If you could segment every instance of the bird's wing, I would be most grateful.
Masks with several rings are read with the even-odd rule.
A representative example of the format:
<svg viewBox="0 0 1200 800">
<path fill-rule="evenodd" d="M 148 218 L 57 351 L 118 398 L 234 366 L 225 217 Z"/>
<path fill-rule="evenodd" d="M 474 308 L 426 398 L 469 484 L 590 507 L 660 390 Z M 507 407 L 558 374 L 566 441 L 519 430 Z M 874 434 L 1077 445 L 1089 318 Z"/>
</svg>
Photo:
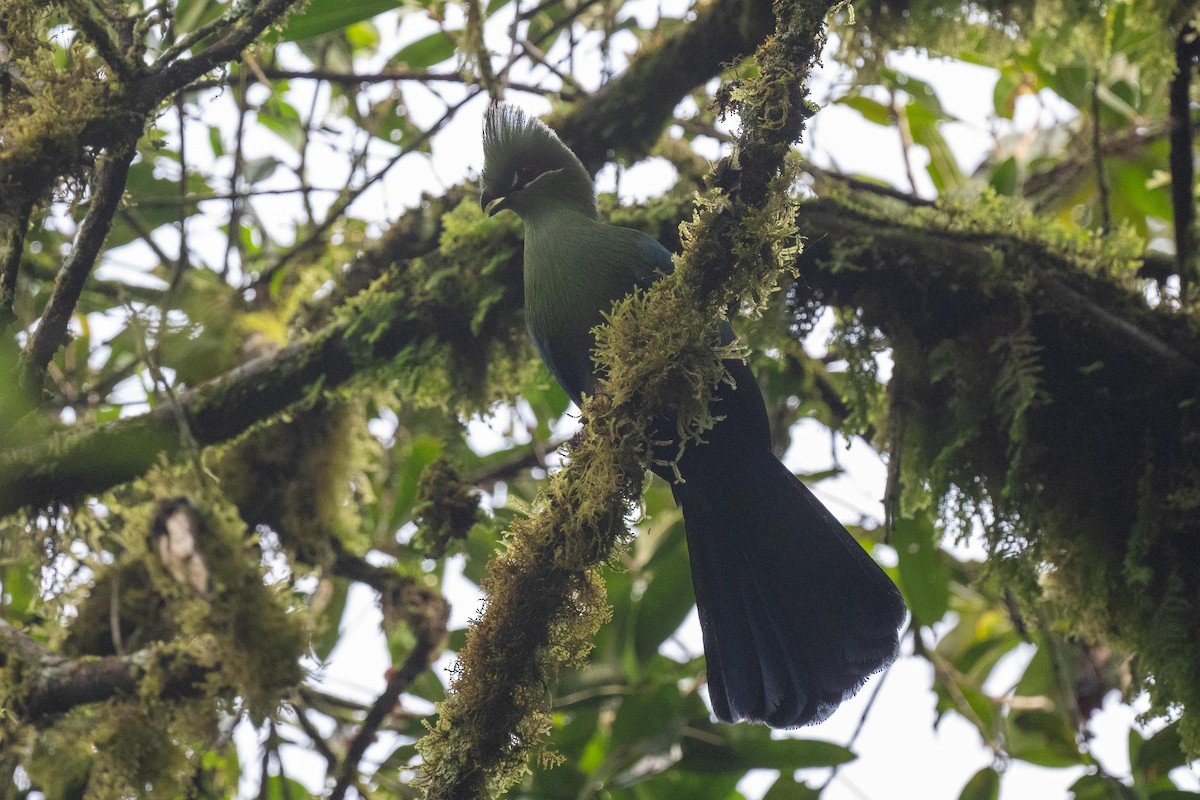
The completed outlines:
<svg viewBox="0 0 1200 800">
<path fill-rule="evenodd" d="M 660 243 L 652 237 L 641 232 L 626 228 L 634 235 L 636 251 L 638 256 L 634 261 L 634 277 L 638 288 L 646 289 L 662 276 L 673 271 L 674 265 L 671 253 Z"/>
<path fill-rule="evenodd" d="M 595 383 L 590 358 L 582 362 L 578 356 L 578 348 L 556 347 L 553 338 L 539 335 L 532 328 L 528 331 L 536 349 L 554 378 L 577 406 L 582 406 L 582 392 L 593 392 Z"/>
</svg>

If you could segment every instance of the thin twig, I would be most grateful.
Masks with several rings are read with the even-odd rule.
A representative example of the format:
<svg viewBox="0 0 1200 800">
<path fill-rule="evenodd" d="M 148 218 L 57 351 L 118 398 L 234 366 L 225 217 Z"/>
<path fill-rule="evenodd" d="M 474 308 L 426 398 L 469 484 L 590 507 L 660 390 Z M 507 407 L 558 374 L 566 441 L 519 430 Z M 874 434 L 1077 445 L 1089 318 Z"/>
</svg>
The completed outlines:
<svg viewBox="0 0 1200 800">
<path fill-rule="evenodd" d="M 347 188 L 342 195 L 327 211 L 324 219 L 310 230 L 306 236 L 284 252 L 260 275 L 258 283 L 268 284 L 275 274 L 298 256 L 306 252 L 323 239 L 325 233 L 365 191 L 381 179 L 404 157 L 418 150 L 430 139 L 457 113 L 458 109 L 474 98 L 482 90 L 473 86 L 461 100 L 448 106 L 442 117 L 425 130 L 377 171 L 352 188 Z"/>
<path fill-rule="evenodd" d="M 1111 231 L 1112 223 L 1107 178 L 1104 167 L 1104 152 L 1102 144 L 1100 119 L 1101 107 L 1099 92 L 1101 81 L 1101 74 L 1097 69 L 1093 76 L 1091 96 L 1092 134 L 1093 162 L 1095 171 L 1101 216 L 1101 233 L 1105 234 Z"/>
<path fill-rule="evenodd" d="M 476 84 L 477 78 L 468 74 L 411 70 L 386 70 L 376 73 L 354 73 L 321 69 L 307 70 L 284 69 L 263 67 L 260 74 L 273 81 L 290 80 L 311 80 L 327 82 L 349 87 L 380 83 L 397 82 Z M 227 86 L 237 76 L 235 75 L 196 81 L 187 87 L 188 92 Z M 552 94 L 552 90 L 530 83 L 505 81 L 504 88 L 540 95 Z"/>
<path fill-rule="evenodd" d="M 897 128 L 901 141 L 901 152 L 907 180 L 912 194 L 917 195 L 917 188 L 914 169 L 911 158 L 911 152 L 914 142 L 907 114 L 904 107 L 900 102 L 896 91 L 891 90 L 891 113 L 897 124 Z"/>
<path fill-rule="evenodd" d="M 143 81 L 142 89 L 157 97 L 165 97 L 173 91 L 184 87 L 218 66 L 232 60 L 270 25 L 278 22 L 298 0 L 265 0 L 256 4 L 234 5 L 236 10 L 220 18 L 220 24 L 210 24 L 203 26 L 191 35 L 183 37 L 175 46 L 169 49 L 155 63 L 156 70 Z M 215 33 L 224 33 L 221 39 L 191 58 L 175 60 L 181 52 L 194 44 Z"/>
<path fill-rule="evenodd" d="M 298 186 L 290 188 L 270 189 L 252 189 L 206 194 L 195 194 L 171 198 L 146 198 L 130 200 L 130 208 L 174 208 L 215 201 L 226 202 L 251 199 L 256 197 L 285 195 L 301 193 L 306 195 L 313 192 L 336 193 L 342 189 L 307 186 Z"/>
<path fill-rule="evenodd" d="M 327 769 L 330 773 L 336 769 L 338 762 L 337 756 L 313 723 L 307 716 L 305 707 L 293 703 L 292 708 L 296 716 L 298 725 L 310 740 L 314 749 L 326 762 Z"/>
<path fill-rule="evenodd" d="M 1171 190 L 1175 237 L 1176 263 L 1181 285 L 1180 295 L 1186 304 L 1197 280 L 1194 235 L 1195 218 L 1193 142 L 1194 134 L 1191 121 L 1190 98 L 1190 86 L 1198 46 L 1197 31 L 1190 25 L 1186 25 L 1175 38 L 1176 72 L 1171 81 L 1169 91 L 1169 131 Z"/>
<path fill-rule="evenodd" d="M 855 728 L 844 746 L 848 749 L 852 748 L 865 726 L 866 721 L 880 693 L 885 681 L 891 670 L 891 665 L 879 675 Z M 837 776 L 841 765 L 837 764 L 833 766 L 830 773 L 825 781 L 818 789 L 818 794 L 823 793 Z"/>
<path fill-rule="evenodd" d="M 923 198 L 916 194 L 902 191 L 886 185 L 876 183 L 837 171 L 819 167 L 810 163 L 804 163 L 803 171 L 815 177 L 827 179 L 841 183 L 851 190 L 872 194 L 897 200 L 913 207 L 926 207 L 935 205 L 934 201 Z"/>
<path fill-rule="evenodd" d="M 174 263 L 175 259 L 168 255 L 153 238 L 151 228 L 127 205 L 118 211 L 121 219 L 134 230 L 159 261 L 163 268 Z"/>
<path fill-rule="evenodd" d="M 233 162 L 229 183 L 231 193 L 236 193 L 242 181 L 244 165 L 244 134 L 246 117 L 248 113 L 246 87 L 244 79 L 239 84 L 234 94 L 238 111 L 238 117 L 235 134 Z M 241 243 L 240 227 L 242 212 L 241 202 L 237 199 L 233 199 L 230 204 L 226 248 L 222 267 L 219 272 L 222 279 L 227 279 L 233 254 L 237 253 L 239 269 L 245 271 L 245 261 Z"/>
<path fill-rule="evenodd" d="M 450 607 L 441 596 L 430 592 L 425 592 L 407 615 L 417 641 L 401 666 L 390 673 L 385 689 L 372 705 L 348 748 L 329 800 L 343 800 L 347 791 L 357 779 L 362 758 L 386 719 L 394 710 L 402 693 L 432 662 L 445 637 Z"/>
<path fill-rule="evenodd" d="M 183 274 L 189 265 L 188 230 L 188 221 L 190 217 L 185 203 L 180 202 L 177 223 L 179 238 L 179 248 L 174 271 L 170 284 L 168 295 L 173 294 L 177 289 Z M 178 198 L 181 202 L 188 197 L 188 170 L 186 148 L 186 117 L 183 94 L 176 94 L 175 101 L 179 134 L 179 158 L 180 174 Z"/>
<path fill-rule="evenodd" d="M 72 24 L 93 46 L 99 55 L 122 82 L 130 81 L 134 76 L 133 65 L 123 56 L 116 42 L 112 39 L 104 21 L 93 17 L 94 6 L 84 0 L 70 0 L 66 5 L 67 14 Z"/>
</svg>

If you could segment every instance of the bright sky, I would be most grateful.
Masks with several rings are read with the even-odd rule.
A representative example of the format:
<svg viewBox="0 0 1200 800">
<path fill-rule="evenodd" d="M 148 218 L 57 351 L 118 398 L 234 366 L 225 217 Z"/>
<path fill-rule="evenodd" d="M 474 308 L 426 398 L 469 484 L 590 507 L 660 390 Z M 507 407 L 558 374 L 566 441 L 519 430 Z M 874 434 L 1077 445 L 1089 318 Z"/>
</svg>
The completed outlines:
<svg viewBox="0 0 1200 800">
<path fill-rule="evenodd" d="M 825 795 L 829 800 L 851 800 L 918 797 L 934 800 L 955 799 L 970 776 L 993 760 L 972 726 L 952 713 L 934 731 L 931 668 L 922 658 L 902 657 L 884 678 L 878 677 L 827 721 L 800 734 L 841 743 L 848 741 L 870 697 L 883 682 L 868 722 L 854 746 L 861 758 L 841 770 Z M 968 174 L 999 135 L 1064 117 L 1069 108 L 1052 96 L 1022 98 L 1014 124 L 989 119 L 995 71 L 967 64 L 936 61 L 911 53 L 892 59 L 889 65 L 934 84 L 946 109 L 961 120 L 943 131 Z M 479 132 L 486 101 L 477 97 L 435 141 L 432 159 L 417 155 L 407 157 L 354 205 L 353 214 L 384 224 L 415 203 L 422 191 L 434 192 L 478 175 L 482 160 Z M 885 470 L 878 456 L 863 443 L 830 442 L 829 434 L 815 423 L 799 423 L 785 461 L 796 470 L 810 472 L 830 467 L 834 454 L 847 473 L 812 488 L 842 520 L 880 519 Z M 831 105 L 814 116 L 803 148 L 817 164 L 873 175 L 903 187 L 906 183 L 896 132 L 866 124 L 854 110 Z M 370 703 L 382 689 L 389 662 L 379 627 L 379 615 L 369 590 L 356 586 L 347 610 L 342 641 L 319 680 L 332 693 Z M 1127 739 L 1134 712 L 1111 697 L 1094 722 L 1092 750 L 1112 775 L 1128 775 Z M 1002 782 L 1002 800 L 1067 797 L 1067 788 L 1083 769 L 1042 769 L 1018 762 L 1008 766 Z M 341 148 L 348 143 L 344 130 L 313 148 L 314 185 L 339 188 L 349 181 Z M 673 182 L 672 169 L 663 162 L 646 162 L 627 171 L 620 180 L 622 198 L 631 201 L 656 194 Z M 219 263 L 226 245 L 217 228 L 226 221 L 224 204 L 210 204 L 211 215 L 189 229 L 190 245 L 210 263 Z M 282 195 L 259 207 L 263 222 L 285 243 L 301 210 L 298 200 Z M 235 118 L 228 93 L 211 89 L 198 106 L 207 123 L 218 122 L 231 142 Z M 446 587 L 454 609 L 452 624 L 462 627 L 477 610 L 479 589 L 459 577 Z M 287 773 L 319 791 L 324 762 L 299 748 L 287 748 Z M 108 260 L 99 274 L 140 272 L 155 261 L 147 249 L 131 245 Z M 247 774 L 242 792 L 251 797 L 257 792 L 257 734 L 245 724 L 236 732 Z M 436 28 L 429 19 L 410 13 L 398 27 L 381 24 L 385 42 L 409 41 Z M 405 89 L 415 120 L 422 126 L 439 116 L 443 107 L 422 86 Z M 1015 683 L 1032 652 L 1027 646 L 1006 661 L 989 691 L 1001 694 Z M 473 442 L 482 449 L 495 449 L 502 426 L 478 419 L 472 425 Z M 269 133 L 246 140 L 248 159 L 284 153 Z M 205 126 L 191 125 L 186 136 L 189 157 L 210 153 Z M 814 100 L 826 97 L 838 77 L 827 67 L 818 72 L 811 87 Z M 694 653 L 701 651 L 699 629 L 694 612 L 677 637 Z M 742 787 L 749 797 L 759 796 L 773 779 L 773 773 L 748 776 Z M 308 109 L 312 86 L 295 80 L 289 97 L 297 108 Z M 513 92 L 509 99 L 538 114 L 549 108 L 542 98 Z M 932 186 L 923 172 L 925 153 L 913 153 L 920 192 L 931 196 Z M 174 234 L 163 230 L 157 238 L 169 254 L 179 243 Z M 645 1 L 635 9 L 649 24 L 658 5 Z M 612 190 L 616 172 L 610 167 L 601 174 L 600 189 Z M 368 168 L 373 172 L 391 156 L 383 144 Z M 264 187 L 285 188 L 291 183 L 281 170 Z M 449 99 L 459 96 L 461 88 L 445 84 L 436 89 Z M 167 135 L 176 136 L 173 114 L 160 123 Z M 804 776 L 815 786 L 825 782 L 825 770 Z M 682 0 L 668 0 L 665 13 L 678 13 Z M 268 89 L 251 86 L 251 98 L 262 99 Z M 319 210 L 333 198 L 331 194 L 313 198 Z M 318 94 L 317 110 L 327 107 L 328 91 Z M 377 100 L 391 87 L 377 86 L 369 90 Z M 126 387 L 132 400 L 142 388 L 135 382 Z M 383 745 L 376 745 L 366 760 L 384 755 Z M 386 436 L 389 423 L 381 420 L 374 429 Z M 366 73 L 381 66 L 380 62 L 358 65 Z M 1200 789 L 1194 774 L 1184 785 Z M 145 406 L 131 406 L 125 413 L 141 413 Z M 451 664 L 448 656 L 438 664 L 443 670 Z M 813 345 L 824 346 L 820 331 Z"/>
</svg>

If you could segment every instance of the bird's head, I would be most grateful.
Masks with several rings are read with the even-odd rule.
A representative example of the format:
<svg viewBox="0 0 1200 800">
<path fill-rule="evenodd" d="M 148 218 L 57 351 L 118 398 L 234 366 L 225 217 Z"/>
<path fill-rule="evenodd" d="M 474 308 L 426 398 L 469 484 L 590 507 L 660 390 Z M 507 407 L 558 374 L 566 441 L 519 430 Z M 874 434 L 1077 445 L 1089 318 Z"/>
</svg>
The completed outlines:
<svg viewBox="0 0 1200 800">
<path fill-rule="evenodd" d="M 549 127 L 515 107 L 494 102 L 486 112 L 483 136 L 485 161 L 483 170 L 481 205 L 491 215 L 505 209 L 511 209 L 526 219 L 540 211 L 561 207 L 569 207 L 595 218 L 596 212 L 593 179 L 579 160 Z"/>
</svg>

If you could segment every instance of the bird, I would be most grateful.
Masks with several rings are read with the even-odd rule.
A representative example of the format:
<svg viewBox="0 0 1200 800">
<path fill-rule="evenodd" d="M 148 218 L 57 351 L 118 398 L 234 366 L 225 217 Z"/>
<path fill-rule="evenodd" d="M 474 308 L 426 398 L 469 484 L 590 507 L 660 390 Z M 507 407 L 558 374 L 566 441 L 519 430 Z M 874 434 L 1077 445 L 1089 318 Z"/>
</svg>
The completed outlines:
<svg viewBox="0 0 1200 800">
<path fill-rule="evenodd" d="M 908 614 L 895 584 L 814 495 L 773 453 L 765 402 L 748 364 L 732 357 L 724 362 L 730 378 L 715 389 L 713 413 L 718 420 L 701 443 L 688 443 L 673 470 L 660 465 L 651 468 L 669 482 L 682 513 L 705 656 L 709 697 L 715 717 L 722 722 L 754 721 L 775 728 L 794 728 L 821 722 L 898 656 L 900 630 Z M 480 203 L 489 217 L 507 209 L 517 214 L 524 226 L 523 278 L 526 326 L 536 348 L 554 378 L 578 406 L 597 386 L 594 331 L 618 300 L 673 270 L 672 254 L 650 235 L 600 221 L 593 177 L 550 127 L 515 106 L 494 101 L 484 115 Z M 655 437 L 674 435 L 672 422 L 655 426 Z M 732 329 L 725 323 L 725 339 L 732 342 Z"/>
</svg>

